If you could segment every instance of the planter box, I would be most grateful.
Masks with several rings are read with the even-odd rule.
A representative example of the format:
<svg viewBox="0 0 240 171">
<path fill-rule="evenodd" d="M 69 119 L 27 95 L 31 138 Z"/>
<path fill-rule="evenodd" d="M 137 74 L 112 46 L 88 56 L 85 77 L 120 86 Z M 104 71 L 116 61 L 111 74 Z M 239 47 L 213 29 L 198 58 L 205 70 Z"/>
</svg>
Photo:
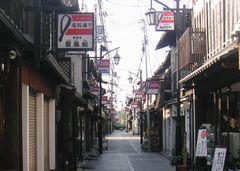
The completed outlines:
<svg viewBox="0 0 240 171">
<path fill-rule="evenodd" d="M 184 165 L 178 165 L 177 167 L 177 171 L 188 171 L 188 166 Z"/>
</svg>

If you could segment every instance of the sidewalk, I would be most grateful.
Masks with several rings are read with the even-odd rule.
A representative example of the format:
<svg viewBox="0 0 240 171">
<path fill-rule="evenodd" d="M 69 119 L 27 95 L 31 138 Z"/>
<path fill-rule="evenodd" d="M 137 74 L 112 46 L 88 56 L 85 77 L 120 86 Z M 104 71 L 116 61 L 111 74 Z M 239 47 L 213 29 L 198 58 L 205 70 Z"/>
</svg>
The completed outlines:
<svg viewBox="0 0 240 171">
<path fill-rule="evenodd" d="M 127 133 L 123 131 L 114 131 L 108 138 L 108 150 L 104 150 L 102 155 L 101 155 L 94 160 L 89 160 L 87 165 L 88 165 L 90 169 L 79 169 L 78 171 L 82 170 L 87 171 L 147 171 L 145 170 L 154 171 L 175 171 L 175 168 L 169 165 L 169 160 L 161 155 L 162 154 L 156 153 L 142 152 L 139 141 L 139 136 L 134 136 Z"/>
</svg>

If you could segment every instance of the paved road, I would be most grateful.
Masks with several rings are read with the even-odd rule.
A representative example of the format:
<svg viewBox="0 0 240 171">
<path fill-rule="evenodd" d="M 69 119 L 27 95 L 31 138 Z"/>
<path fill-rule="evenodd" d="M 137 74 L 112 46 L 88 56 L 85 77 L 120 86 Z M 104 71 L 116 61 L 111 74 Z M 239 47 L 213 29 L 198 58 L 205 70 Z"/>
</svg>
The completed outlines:
<svg viewBox="0 0 240 171">
<path fill-rule="evenodd" d="M 99 156 L 96 160 L 92 160 L 88 163 L 93 169 L 83 169 L 86 171 L 142 171 L 175 171 L 175 169 L 169 165 L 169 160 L 164 157 L 158 153 L 142 152 L 140 146 L 139 137 L 131 135 L 123 131 L 114 131 L 108 138 L 108 150 L 104 150 L 102 155 Z"/>
</svg>

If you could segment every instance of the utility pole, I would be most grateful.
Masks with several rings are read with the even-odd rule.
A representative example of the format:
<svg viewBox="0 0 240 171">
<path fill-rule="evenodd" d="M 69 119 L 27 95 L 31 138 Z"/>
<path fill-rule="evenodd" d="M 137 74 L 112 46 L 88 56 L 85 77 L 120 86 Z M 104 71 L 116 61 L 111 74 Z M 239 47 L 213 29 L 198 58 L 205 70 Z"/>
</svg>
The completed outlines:
<svg viewBox="0 0 240 171">
<path fill-rule="evenodd" d="M 179 39 L 180 33 L 179 22 L 179 1 L 181 0 L 175 0 L 176 2 L 176 17 L 177 24 L 175 30 L 176 28 L 176 45 L 177 51 L 176 49 L 177 69 L 177 112 L 176 129 L 176 140 L 175 144 L 176 154 L 180 155 L 181 153 L 181 149 L 182 145 L 181 140 L 181 127 L 180 106 L 180 86 L 179 82 L 180 78 L 180 70 L 179 66 L 180 62 L 179 55 Z"/>
<path fill-rule="evenodd" d="M 142 101 L 143 97 L 141 97 L 140 110 L 140 143 L 143 144 L 143 118 L 142 105 Z M 140 70 L 140 89 L 142 93 L 142 70 Z"/>
<path fill-rule="evenodd" d="M 146 72 L 146 81 L 148 77 L 148 65 L 147 63 L 148 55 L 147 51 L 148 52 L 147 48 L 148 40 L 146 27 L 146 23 L 144 19 L 143 23 L 144 25 L 143 29 L 144 33 L 144 39 L 143 48 L 145 56 L 145 60 Z M 146 94 L 147 100 L 147 105 L 146 109 L 147 108 L 146 112 L 147 118 L 147 128 L 148 144 L 148 150 L 150 153 L 151 149 L 151 144 L 150 131 L 151 121 L 149 109 L 149 95 Z M 146 90 L 145 94 L 147 91 L 147 80 L 145 84 L 145 90 Z"/>
<path fill-rule="evenodd" d="M 100 71 L 99 76 L 100 74 L 100 80 L 99 82 L 100 86 L 99 84 L 100 89 L 99 102 L 99 118 L 98 127 L 98 131 L 99 147 L 99 153 L 102 154 L 102 137 L 103 139 L 102 132 L 102 75 Z M 100 61 L 102 58 L 102 44 L 100 47 Z"/>
</svg>

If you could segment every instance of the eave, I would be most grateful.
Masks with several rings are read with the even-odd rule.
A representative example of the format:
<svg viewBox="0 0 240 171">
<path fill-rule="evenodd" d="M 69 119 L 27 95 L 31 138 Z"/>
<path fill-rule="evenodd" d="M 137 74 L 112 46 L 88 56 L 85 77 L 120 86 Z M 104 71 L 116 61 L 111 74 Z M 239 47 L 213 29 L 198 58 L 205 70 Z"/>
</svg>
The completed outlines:
<svg viewBox="0 0 240 171">
<path fill-rule="evenodd" d="M 167 31 L 163 33 L 155 49 L 156 50 L 169 46 L 174 45 L 176 41 L 176 32 L 174 31 Z"/>
</svg>

